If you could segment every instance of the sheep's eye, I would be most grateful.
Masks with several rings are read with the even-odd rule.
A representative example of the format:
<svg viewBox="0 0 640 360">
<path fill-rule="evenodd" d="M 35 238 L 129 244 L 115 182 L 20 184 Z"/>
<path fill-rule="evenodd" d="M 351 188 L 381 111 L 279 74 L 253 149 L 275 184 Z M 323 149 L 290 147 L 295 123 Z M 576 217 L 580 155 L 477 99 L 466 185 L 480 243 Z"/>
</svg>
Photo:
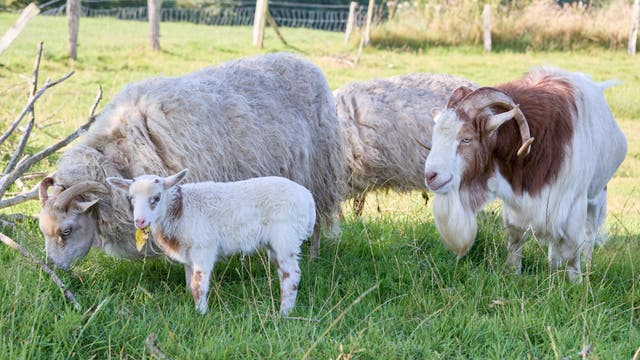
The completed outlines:
<svg viewBox="0 0 640 360">
<path fill-rule="evenodd" d="M 72 232 L 72 228 L 70 227 L 66 227 L 68 228 L 61 229 L 60 232 L 60 236 L 64 237 L 68 237 L 71 233 Z"/>
<path fill-rule="evenodd" d="M 471 138 L 464 138 L 460 140 L 461 144 L 469 144 L 471 142 Z"/>
</svg>

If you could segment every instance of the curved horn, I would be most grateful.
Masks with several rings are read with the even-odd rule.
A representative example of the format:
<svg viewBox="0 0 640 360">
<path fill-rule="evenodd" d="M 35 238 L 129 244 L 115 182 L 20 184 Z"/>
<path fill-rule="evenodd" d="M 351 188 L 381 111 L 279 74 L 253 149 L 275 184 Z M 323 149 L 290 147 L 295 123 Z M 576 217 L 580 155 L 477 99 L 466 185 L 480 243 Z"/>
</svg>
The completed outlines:
<svg viewBox="0 0 640 360">
<path fill-rule="evenodd" d="M 519 157 L 524 157 L 529 153 L 531 144 L 535 139 L 531 137 L 528 124 L 524 115 L 512 98 L 505 93 L 495 88 L 484 87 L 476 90 L 462 99 L 458 107 L 472 118 L 476 116 L 485 108 L 492 105 L 498 105 L 512 109 L 516 109 L 514 116 L 518 126 L 522 144 L 517 152 Z"/>
<path fill-rule="evenodd" d="M 41 205 L 42 206 L 44 206 L 46 202 L 47 202 L 49 198 L 48 193 L 48 188 L 54 184 L 54 179 L 51 177 L 46 177 L 40 182 L 39 187 L 39 197 Z"/>
<path fill-rule="evenodd" d="M 54 207 L 61 209 L 66 209 L 71 201 L 77 196 L 84 193 L 89 192 L 93 192 L 108 193 L 109 191 L 106 186 L 98 182 L 92 181 L 84 181 L 73 185 L 59 194 L 56 198 L 54 203 Z"/>
</svg>

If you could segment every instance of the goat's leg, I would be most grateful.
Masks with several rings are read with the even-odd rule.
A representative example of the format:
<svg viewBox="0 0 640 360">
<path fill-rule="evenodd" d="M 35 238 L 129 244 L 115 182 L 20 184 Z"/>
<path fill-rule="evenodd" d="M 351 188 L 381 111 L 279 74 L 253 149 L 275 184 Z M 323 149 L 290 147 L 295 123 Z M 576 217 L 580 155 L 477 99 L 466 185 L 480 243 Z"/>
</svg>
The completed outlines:
<svg viewBox="0 0 640 360">
<path fill-rule="evenodd" d="M 562 259 L 560 253 L 559 247 L 554 239 L 548 239 L 548 259 L 550 271 L 554 272 L 558 270 L 562 264 Z"/>
<path fill-rule="evenodd" d="M 560 245 L 561 258 L 566 261 L 566 265 L 567 275 L 570 281 L 575 282 L 582 282 L 580 261 L 581 253 L 583 248 L 588 248 L 588 252 L 592 253 L 593 243 L 590 243 L 591 239 L 587 238 L 586 230 L 587 224 L 587 214 L 588 202 L 586 196 L 576 199 L 572 207 L 570 215 L 564 230 L 565 236 Z"/>
<path fill-rule="evenodd" d="M 593 249 L 596 243 L 600 243 L 599 239 L 601 228 L 605 220 L 607 203 L 607 198 L 606 187 L 593 199 L 588 200 L 587 211 L 587 220 L 585 229 L 586 233 L 587 241 L 583 247 L 582 250 L 584 257 L 585 265 L 588 271 L 590 267 L 592 258 Z M 602 236 L 603 240 L 607 236 Z"/>
<path fill-rule="evenodd" d="M 195 263 L 193 266 L 193 270 L 190 285 L 191 292 L 197 309 L 204 315 L 207 311 L 207 295 L 209 286 L 210 276 L 213 265 Z"/>
</svg>

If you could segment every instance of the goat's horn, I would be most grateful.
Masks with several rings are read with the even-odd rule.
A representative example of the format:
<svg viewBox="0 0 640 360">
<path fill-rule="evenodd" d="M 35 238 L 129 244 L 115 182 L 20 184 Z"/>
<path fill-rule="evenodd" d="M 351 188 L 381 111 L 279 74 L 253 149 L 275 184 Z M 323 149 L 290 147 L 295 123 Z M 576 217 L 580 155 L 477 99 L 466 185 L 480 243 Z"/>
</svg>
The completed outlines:
<svg viewBox="0 0 640 360">
<path fill-rule="evenodd" d="M 45 203 L 47 202 L 49 198 L 48 193 L 48 188 L 54 184 L 54 179 L 51 177 L 46 177 L 40 182 L 39 187 L 39 197 L 41 205 L 42 206 L 44 207 Z"/>
<path fill-rule="evenodd" d="M 93 181 L 84 181 L 73 185 L 59 194 L 56 198 L 54 203 L 54 207 L 60 209 L 66 209 L 71 201 L 77 196 L 84 193 L 89 192 L 93 192 L 108 193 L 109 191 L 106 186 L 100 183 Z"/>
<path fill-rule="evenodd" d="M 466 96 L 459 104 L 459 108 L 467 114 L 470 118 L 474 118 L 484 109 L 489 106 L 497 105 L 517 110 L 514 116 L 518 126 L 522 144 L 518 150 L 518 156 L 523 157 L 529 153 L 530 148 L 533 138 L 531 138 L 528 124 L 524 115 L 512 98 L 505 93 L 497 89 L 488 87 L 484 87 L 476 90 L 472 93 Z"/>
</svg>

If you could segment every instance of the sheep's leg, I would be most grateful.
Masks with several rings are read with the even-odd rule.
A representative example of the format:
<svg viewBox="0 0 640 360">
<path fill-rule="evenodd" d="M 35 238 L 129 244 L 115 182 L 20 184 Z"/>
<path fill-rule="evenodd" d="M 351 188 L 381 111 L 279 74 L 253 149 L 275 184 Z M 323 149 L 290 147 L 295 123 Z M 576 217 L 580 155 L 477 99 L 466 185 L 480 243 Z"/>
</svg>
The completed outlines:
<svg viewBox="0 0 640 360">
<path fill-rule="evenodd" d="M 311 240 L 311 245 L 310 249 L 309 258 L 311 260 L 319 256 L 320 237 L 321 233 L 320 221 L 316 221 L 313 232 Z"/>
<path fill-rule="evenodd" d="M 525 232 L 512 226 L 508 226 L 507 229 L 509 239 L 508 240 L 508 252 L 507 263 L 509 267 L 510 267 L 514 274 L 521 274 L 522 264 L 522 251 L 524 246 L 525 240 Z"/>
<path fill-rule="evenodd" d="M 210 276 L 211 271 L 213 267 L 213 263 L 209 266 L 205 265 L 205 266 L 198 264 L 193 264 L 193 271 L 191 276 L 190 287 L 191 291 L 195 304 L 196 308 L 200 311 L 201 314 L 205 314 L 207 311 L 207 295 L 209 286 Z"/>
<path fill-rule="evenodd" d="M 360 217 L 363 211 L 366 199 L 366 193 L 367 192 L 363 191 L 359 193 L 358 193 L 354 199 L 353 200 L 353 208 L 354 214 L 356 217 Z"/>
<path fill-rule="evenodd" d="M 191 288 L 191 281 L 193 269 L 191 265 L 189 264 L 184 264 L 184 268 L 186 284 L 186 288 L 187 288 L 189 292 Z"/>
</svg>

